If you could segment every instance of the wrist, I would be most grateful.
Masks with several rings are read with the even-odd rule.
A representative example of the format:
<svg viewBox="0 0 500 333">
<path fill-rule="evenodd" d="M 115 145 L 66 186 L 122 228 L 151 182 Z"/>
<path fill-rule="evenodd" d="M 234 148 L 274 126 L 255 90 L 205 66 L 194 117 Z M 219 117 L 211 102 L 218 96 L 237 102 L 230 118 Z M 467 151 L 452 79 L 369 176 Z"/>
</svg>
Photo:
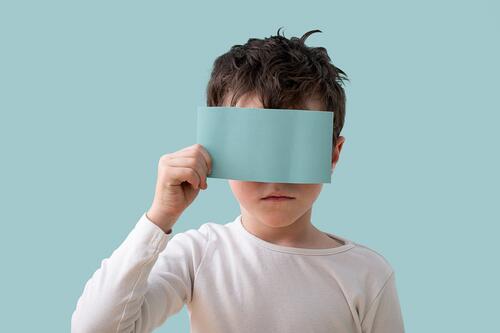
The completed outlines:
<svg viewBox="0 0 500 333">
<path fill-rule="evenodd" d="M 165 234 L 169 234 L 172 232 L 172 228 L 176 221 L 177 221 L 177 217 L 172 216 L 158 211 L 153 209 L 149 209 L 146 213 L 146 217 L 152 222 L 162 229 L 165 233 Z"/>
</svg>

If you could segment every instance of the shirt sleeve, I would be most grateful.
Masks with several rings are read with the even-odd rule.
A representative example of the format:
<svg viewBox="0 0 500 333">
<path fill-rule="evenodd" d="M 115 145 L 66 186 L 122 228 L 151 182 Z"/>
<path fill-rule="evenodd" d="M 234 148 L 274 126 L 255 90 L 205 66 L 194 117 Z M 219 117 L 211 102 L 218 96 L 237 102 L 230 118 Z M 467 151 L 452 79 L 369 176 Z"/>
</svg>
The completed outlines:
<svg viewBox="0 0 500 333">
<path fill-rule="evenodd" d="M 393 271 L 376 297 L 372 302 L 366 314 L 361 323 L 363 333 L 404 333 L 405 331 L 396 285 L 395 274 Z"/>
<path fill-rule="evenodd" d="M 162 229 L 147 218 L 144 212 L 138 222 L 120 246 L 107 258 L 101 261 L 101 265 L 86 283 L 71 318 L 71 332 L 76 333 L 91 332 L 95 333 L 104 332 L 151 332 L 168 318 L 181 310 L 184 304 L 191 301 L 194 277 L 202 262 L 209 238 L 209 232 L 206 224 L 197 229 L 193 229 L 173 235 L 165 233 Z"/>
</svg>

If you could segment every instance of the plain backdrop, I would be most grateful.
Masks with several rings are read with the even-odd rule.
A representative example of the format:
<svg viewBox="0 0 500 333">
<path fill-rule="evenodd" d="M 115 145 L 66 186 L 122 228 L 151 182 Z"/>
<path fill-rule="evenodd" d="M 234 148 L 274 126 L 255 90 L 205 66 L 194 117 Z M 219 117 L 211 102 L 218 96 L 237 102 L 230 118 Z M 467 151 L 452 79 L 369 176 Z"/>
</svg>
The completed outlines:
<svg viewBox="0 0 500 333">
<path fill-rule="evenodd" d="M 450 332 L 491 331 L 497 325 L 499 266 L 499 143 L 500 7 L 497 1 L 193 1 L 176 2 L 158 1 L 1 1 L 0 6 L 0 202 L 1 308 L 3 332 L 68 332 L 72 312 L 87 280 L 128 234 L 152 200 L 159 156 L 196 143 L 196 107 L 206 103 L 205 90 L 214 59 L 235 44 L 244 44 L 248 39 L 273 36 L 280 27 L 287 38 L 315 29 L 324 31 L 309 36 L 306 45 L 326 47 L 334 64 L 346 72 L 351 81 L 346 83 L 347 111 L 343 136 L 347 137 L 330 185 L 326 183 L 313 211 L 314 225 L 370 247 L 384 256 L 394 267 L 406 332 Z M 202 191 L 174 227 L 177 233 L 211 222 L 228 223 L 240 213 L 226 179 L 208 179 L 208 190 Z M 189 332 L 187 308 L 167 320 L 158 332 Z"/>
</svg>

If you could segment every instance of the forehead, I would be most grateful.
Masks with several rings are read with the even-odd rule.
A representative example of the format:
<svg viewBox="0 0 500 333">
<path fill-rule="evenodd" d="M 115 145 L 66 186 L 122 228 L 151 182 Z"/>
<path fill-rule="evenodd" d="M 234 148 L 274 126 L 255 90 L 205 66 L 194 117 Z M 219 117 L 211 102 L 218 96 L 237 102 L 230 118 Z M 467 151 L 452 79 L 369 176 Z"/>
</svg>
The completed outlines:
<svg viewBox="0 0 500 333">
<path fill-rule="evenodd" d="M 257 95 L 253 93 L 248 93 L 241 96 L 237 102 L 235 107 L 250 108 L 263 108 L 263 104 Z M 319 98 L 315 96 L 316 97 L 306 98 L 305 109 L 312 110 L 322 110 L 323 106 Z M 230 101 L 233 94 L 229 92 L 225 97 L 223 105 L 225 106 L 229 106 Z"/>
</svg>

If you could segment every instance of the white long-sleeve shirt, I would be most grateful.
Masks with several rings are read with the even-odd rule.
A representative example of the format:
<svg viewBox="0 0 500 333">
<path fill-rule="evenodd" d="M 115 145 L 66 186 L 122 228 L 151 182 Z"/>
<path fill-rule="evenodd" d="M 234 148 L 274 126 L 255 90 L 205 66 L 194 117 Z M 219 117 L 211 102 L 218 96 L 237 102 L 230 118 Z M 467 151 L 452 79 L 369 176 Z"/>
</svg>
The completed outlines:
<svg viewBox="0 0 500 333">
<path fill-rule="evenodd" d="M 310 249 L 282 246 L 265 241 L 247 231 L 241 223 L 241 214 L 227 224 L 205 223 L 198 228 L 175 234 L 167 234 L 143 214 L 123 242 L 101 265 L 86 284 L 71 319 L 72 333 L 152 332 L 186 304 L 189 312 L 191 333 L 301 332 L 384 333 L 404 333 L 403 321 L 396 287 L 395 274 L 391 266 L 383 256 L 365 246 L 331 233 L 326 234 L 341 241 L 343 245 L 326 249 Z"/>
</svg>

